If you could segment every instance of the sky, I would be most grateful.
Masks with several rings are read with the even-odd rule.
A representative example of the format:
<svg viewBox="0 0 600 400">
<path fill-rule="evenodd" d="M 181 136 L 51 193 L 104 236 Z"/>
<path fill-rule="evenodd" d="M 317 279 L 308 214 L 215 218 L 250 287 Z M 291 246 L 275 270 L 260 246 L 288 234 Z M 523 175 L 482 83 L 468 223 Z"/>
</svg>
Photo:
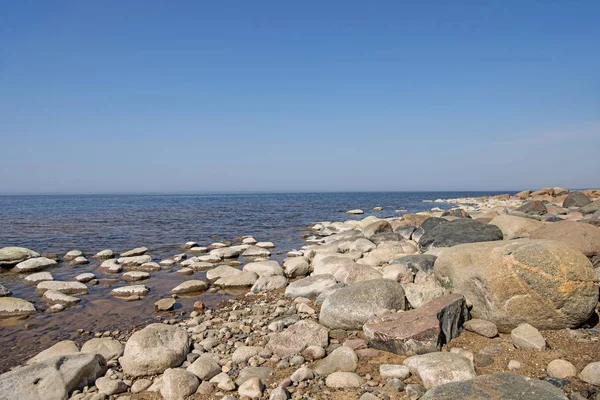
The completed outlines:
<svg viewBox="0 0 600 400">
<path fill-rule="evenodd" d="M 600 187 L 600 7 L 599 1 L 350 1 L 198 1 L 194 2 L 136 1 L 0 1 L 0 194 L 73 193 L 180 193 L 272 191 L 518 190 L 554 186 L 573 188 Z"/>
</svg>

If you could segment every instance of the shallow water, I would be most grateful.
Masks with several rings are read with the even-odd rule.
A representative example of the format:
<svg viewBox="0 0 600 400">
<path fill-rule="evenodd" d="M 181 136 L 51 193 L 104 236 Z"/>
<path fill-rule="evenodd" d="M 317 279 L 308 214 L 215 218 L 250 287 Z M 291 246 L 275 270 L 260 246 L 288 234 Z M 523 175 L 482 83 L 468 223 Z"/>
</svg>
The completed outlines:
<svg viewBox="0 0 600 400">
<path fill-rule="evenodd" d="M 0 246 L 23 246 L 41 253 L 56 253 L 61 256 L 73 249 L 82 250 L 88 257 L 104 249 L 111 249 L 118 253 L 140 246 L 149 247 L 148 253 L 157 261 L 181 252 L 179 246 L 188 241 L 195 241 L 202 245 L 252 234 L 259 241 L 275 242 L 272 258 L 282 261 L 287 251 L 301 247 L 304 243 L 301 234 L 308 232 L 308 225 L 319 221 L 361 219 L 369 215 L 384 217 L 397 215 L 396 209 L 418 212 L 434 207 L 451 208 L 449 204 L 423 203 L 423 199 L 449 198 L 498 194 L 490 192 L 382 192 L 374 193 L 235 194 L 190 195 L 36 196 L 0 196 Z M 191 277 L 164 270 L 154 273 L 150 279 L 140 282 L 150 288 L 150 294 L 140 301 L 128 302 L 108 295 L 110 289 L 130 284 L 119 280 L 120 275 L 104 274 L 97 269 L 99 263 L 89 258 L 91 264 L 73 267 L 64 262 L 49 270 L 57 280 L 72 280 L 76 275 L 86 272 L 94 272 L 100 281 L 100 285 L 90 286 L 89 294 L 80 296 L 81 304 L 56 314 L 41 313 L 16 323 L 3 322 L 0 326 L 0 372 L 20 363 L 59 340 L 78 339 L 76 329 L 91 331 L 122 330 L 146 324 L 156 318 L 153 304 L 158 299 L 168 297 L 171 289 L 187 279 L 205 279 L 205 273 L 197 272 Z M 44 310 L 46 306 L 35 293 L 35 287 L 23 284 L 24 275 L 0 269 L 0 282 L 12 291 L 14 296 L 35 302 L 37 309 Z M 195 297 L 177 299 L 181 310 L 191 311 L 194 301 L 201 300 L 211 308 L 234 293 L 202 294 Z M 364 209 L 365 215 L 347 216 L 345 211 L 357 208 Z M 385 209 L 379 212 L 369 211 L 379 205 Z M 170 313 L 161 313 L 168 318 Z"/>
</svg>

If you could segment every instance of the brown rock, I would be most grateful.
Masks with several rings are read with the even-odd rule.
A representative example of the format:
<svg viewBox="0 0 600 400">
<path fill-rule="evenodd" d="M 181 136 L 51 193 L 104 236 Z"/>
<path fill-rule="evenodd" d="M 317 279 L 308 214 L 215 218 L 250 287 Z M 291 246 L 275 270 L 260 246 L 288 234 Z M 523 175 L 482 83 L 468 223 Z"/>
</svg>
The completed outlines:
<svg viewBox="0 0 600 400">
<path fill-rule="evenodd" d="M 545 225 L 529 234 L 531 239 L 547 239 L 561 241 L 581 251 L 584 255 L 590 259 L 595 267 L 600 266 L 600 229 L 594 226 L 589 224 L 571 221 L 562 221 Z"/>
<path fill-rule="evenodd" d="M 399 354 L 413 355 L 439 351 L 443 344 L 458 336 L 464 322 L 469 317 L 464 297 L 459 294 L 449 294 L 430 301 L 416 310 L 370 318 L 363 327 L 364 334 L 370 346 L 374 348 Z"/>
<path fill-rule="evenodd" d="M 532 192 L 531 190 L 524 190 L 514 195 L 515 198 L 523 200 L 529 198 Z"/>
</svg>

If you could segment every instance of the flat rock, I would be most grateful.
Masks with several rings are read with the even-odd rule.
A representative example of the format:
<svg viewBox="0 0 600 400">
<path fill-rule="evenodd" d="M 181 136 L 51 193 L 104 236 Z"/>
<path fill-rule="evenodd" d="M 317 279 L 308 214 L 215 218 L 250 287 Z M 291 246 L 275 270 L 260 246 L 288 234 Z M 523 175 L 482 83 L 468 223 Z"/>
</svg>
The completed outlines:
<svg viewBox="0 0 600 400">
<path fill-rule="evenodd" d="M 10 371 L 0 375 L 0 392 L 3 399 L 12 400 L 61 400 L 68 399 L 70 393 L 76 389 L 81 389 L 85 386 L 93 386 L 97 378 L 103 376 L 106 370 L 106 363 L 102 356 L 90 354 L 69 354 L 51 358 L 39 363 Z"/>
<path fill-rule="evenodd" d="M 84 343 L 81 349 L 81 353 L 99 354 L 103 356 L 105 360 L 110 361 L 108 360 L 116 359 L 122 355 L 124 350 L 124 346 L 118 341 L 114 339 L 106 337 L 108 338 L 93 338 Z"/>
<path fill-rule="evenodd" d="M 426 392 L 420 399 L 423 400 L 457 400 L 483 398 L 499 400 L 566 400 L 568 399 L 560 389 L 547 382 L 511 373 L 497 373 L 490 375 L 484 375 L 471 379 L 458 382 L 450 383 L 438 386 Z"/>
<path fill-rule="evenodd" d="M 241 370 L 235 382 L 238 386 L 242 384 L 249 379 L 254 377 L 258 378 L 262 381 L 266 382 L 272 378 L 275 372 L 274 368 L 266 367 L 246 367 Z"/>
<path fill-rule="evenodd" d="M 40 257 L 40 254 L 32 250 L 26 248 L 20 247 L 13 247 L 8 247 L 0 248 L 0 266 L 13 266 L 21 262 L 31 258 Z"/>
<path fill-rule="evenodd" d="M 284 275 L 284 271 L 277 261 L 271 260 L 266 261 L 262 261 L 249 263 L 243 267 L 243 271 L 252 272 L 261 277 L 265 276 Z"/>
<path fill-rule="evenodd" d="M 56 261 L 43 257 L 37 257 L 35 258 L 31 258 L 26 260 L 19 263 L 14 267 L 17 272 L 25 273 L 29 273 L 43 270 L 44 269 L 58 265 Z"/>
<path fill-rule="evenodd" d="M 119 362 L 123 369 L 123 372 L 134 377 L 151 375 L 163 373 L 168 368 L 179 366 L 185 360 L 189 350 L 189 338 L 187 333 L 181 328 L 164 324 L 155 323 L 148 326 L 141 330 L 134 333 L 126 343 L 123 356 L 119 358 Z"/>
<path fill-rule="evenodd" d="M 123 268 L 115 259 L 109 259 L 104 261 L 103 261 L 99 268 L 104 272 L 109 273 L 115 274 L 121 272 Z"/>
<path fill-rule="evenodd" d="M 520 349 L 527 349 L 544 350 L 546 346 L 545 339 L 537 329 L 531 325 L 526 323 L 522 323 L 515 328 L 511 331 L 511 338 L 513 342 L 514 346 Z"/>
<path fill-rule="evenodd" d="M 39 273 L 34 273 L 24 278 L 24 281 L 29 284 L 33 284 L 36 285 L 41 282 L 46 281 L 51 281 L 55 280 L 51 273 L 47 272 L 37 272 Z"/>
<path fill-rule="evenodd" d="M 152 261 L 152 257 L 148 255 L 140 255 L 138 256 L 133 256 L 121 257 L 117 259 L 118 264 L 122 265 L 123 267 L 130 266 L 141 266 L 141 265 Z"/>
<path fill-rule="evenodd" d="M 364 211 L 359 209 L 354 209 L 346 212 L 347 214 L 352 215 L 357 215 L 364 214 Z"/>
<path fill-rule="evenodd" d="M 82 251 L 78 250 L 72 250 L 70 251 L 69 251 L 62 257 L 66 260 L 70 261 L 75 259 L 79 257 L 84 257 L 84 253 Z"/>
<path fill-rule="evenodd" d="M 429 274 L 433 273 L 434 263 L 437 258 L 435 255 L 423 254 L 414 254 L 410 255 L 406 255 L 390 262 L 390 264 L 397 264 L 402 265 L 408 268 L 416 275 L 419 271 Z"/>
<path fill-rule="evenodd" d="M 87 294 L 89 290 L 87 286 L 81 282 L 71 281 L 44 281 L 39 283 L 36 287 L 36 293 L 39 295 L 43 295 L 46 290 L 51 290 L 65 294 Z"/>
<path fill-rule="evenodd" d="M 148 248 L 146 247 L 139 247 L 128 251 L 126 251 L 120 254 L 120 257 L 132 257 L 144 255 L 148 250 Z"/>
<path fill-rule="evenodd" d="M 242 271 L 236 268 L 226 265 L 220 265 L 206 272 L 206 278 L 211 281 L 217 280 L 221 278 L 234 276 L 242 274 Z"/>
<path fill-rule="evenodd" d="M 177 294 L 196 293 L 204 291 L 208 289 L 207 283 L 201 280 L 191 280 L 184 282 L 179 285 L 170 291 L 173 294 Z"/>
<path fill-rule="evenodd" d="M 243 257 L 269 257 L 271 254 L 271 252 L 265 248 L 259 247 L 255 245 L 250 245 L 242 254 Z"/>
<path fill-rule="evenodd" d="M 35 356 L 28 360 L 25 364 L 28 365 L 39 363 L 54 357 L 59 356 L 75 353 L 79 353 L 79 349 L 77 345 L 74 341 L 69 340 L 65 340 L 55 344 L 47 349 L 39 353 Z"/>
<path fill-rule="evenodd" d="M 500 332 L 508 333 L 522 322 L 526 322 L 540 329 L 560 329 L 577 327 L 590 317 L 598 301 L 597 276 L 589 260 L 579 251 L 562 242 L 546 240 L 516 239 L 518 240 L 458 245 L 443 251 L 436 261 L 434 269 L 437 282 L 452 292 L 462 293 L 473 306 L 471 313 L 472 317 L 488 320 L 496 324 Z"/>
<path fill-rule="evenodd" d="M 381 309 L 400 310 L 404 310 L 406 305 L 404 291 L 402 287 L 399 283 L 386 279 L 378 279 L 357 283 L 338 290 L 325 299 L 322 305 L 319 318 L 321 324 L 332 329 L 361 329 L 362 325 L 377 311 Z"/>
<path fill-rule="evenodd" d="M 430 301 L 418 309 L 394 314 L 386 314 L 382 316 L 370 318 L 362 328 L 370 347 L 403 355 L 411 355 L 435 352 L 439 351 L 443 345 L 459 335 L 462 325 L 469 315 L 464 297 L 459 294 L 450 294 Z"/>
<path fill-rule="evenodd" d="M 531 239 L 541 239 L 556 240 L 564 243 L 572 247 L 581 251 L 584 255 L 590 259 L 595 267 L 600 267 L 600 229 L 592 225 L 585 223 L 570 221 L 562 221 L 545 225 L 531 233 Z"/>
<path fill-rule="evenodd" d="M 19 298 L 11 297 L 0 297 L 0 318 L 17 317 L 22 317 L 38 313 L 35 306 L 31 303 L 25 300 Z"/>
<path fill-rule="evenodd" d="M 69 307 L 75 305 L 81 301 L 81 299 L 76 297 L 70 296 L 66 294 L 57 291 L 51 290 L 46 290 L 42 296 L 42 300 L 46 302 L 50 306 L 58 304 Z"/>
<path fill-rule="evenodd" d="M 141 271 L 131 271 L 123 274 L 122 278 L 124 281 L 131 282 L 139 281 L 149 279 L 151 275 L 147 272 Z"/>
<path fill-rule="evenodd" d="M 437 352 L 420 355 L 411 356 L 402 363 L 409 368 L 412 373 L 421 379 L 423 386 L 427 389 L 453 382 L 457 382 L 469 380 L 476 377 L 471 361 L 460 355 L 447 352 Z"/>
<path fill-rule="evenodd" d="M 78 275 L 74 278 L 77 282 L 86 283 L 87 283 L 97 278 L 96 277 L 93 273 L 83 273 Z"/>
<path fill-rule="evenodd" d="M 316 275 L 304 278 L 290 283 L 285 290 L 285 297 L 295 298 L 299 297 L 312 298 L 316 297 L 326 290 L 333 287 L 337 284 L 337 281 L 333 275 L 324 274 L 322 275 Z"/>
<path fill-rule="evenodd" d="M 258 278 L 258 275 L 253 272 L 247 271 L 240 271 L 240 274 L 218 278 L 214 283 L 216 286 L 225 287 L 245 287 L 254 285 Z"/>
<path fill-rule="evenodd" d="M 282 358 L 289 358 L 294 355 L 299 354 L 305 349 L 310 346 L 318 346 L 323 348 L 327 347 L 329 339 L 328 330 L 323 326 L 312 320 L 302 320 L 292 325 L 283 331 L 278 333 L 274 333 L 270 335 L 267 347 L 272 353 Z"/>
<path fill-rule="evenodd" d="M 130 285 L 132 286 L 127 286 L 116 288 L 110 291 L 110 295 L 117 297 L 143 296 L 147 295 L 149 292 L 149 288 L 144 285 Z"/>
<path fill-rule="evenodd" d="M 410 370 L 407 366 L 403 365 L 386 364 L 382 364 L 379 368 L 380 376 L 385 379 L 398 379 L 403 380 L 407 378 L 411 375 Z"/>
</svg>

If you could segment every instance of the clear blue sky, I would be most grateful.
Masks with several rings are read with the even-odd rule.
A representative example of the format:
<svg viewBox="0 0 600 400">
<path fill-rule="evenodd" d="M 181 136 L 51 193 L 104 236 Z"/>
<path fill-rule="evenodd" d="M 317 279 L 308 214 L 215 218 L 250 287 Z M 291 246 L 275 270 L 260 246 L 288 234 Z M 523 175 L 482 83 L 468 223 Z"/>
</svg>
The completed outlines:
<svg viewBox="0 0 600 400">
<path fill-rule="evenodd" d="M 516 189 L 558 185 L 566 187 L 600 187 L 600 1 L 588 1 L 296 1 L 0 1 L 0 193 L 57 193 L 372 190 L 469 190 Z"/>
</svg>

